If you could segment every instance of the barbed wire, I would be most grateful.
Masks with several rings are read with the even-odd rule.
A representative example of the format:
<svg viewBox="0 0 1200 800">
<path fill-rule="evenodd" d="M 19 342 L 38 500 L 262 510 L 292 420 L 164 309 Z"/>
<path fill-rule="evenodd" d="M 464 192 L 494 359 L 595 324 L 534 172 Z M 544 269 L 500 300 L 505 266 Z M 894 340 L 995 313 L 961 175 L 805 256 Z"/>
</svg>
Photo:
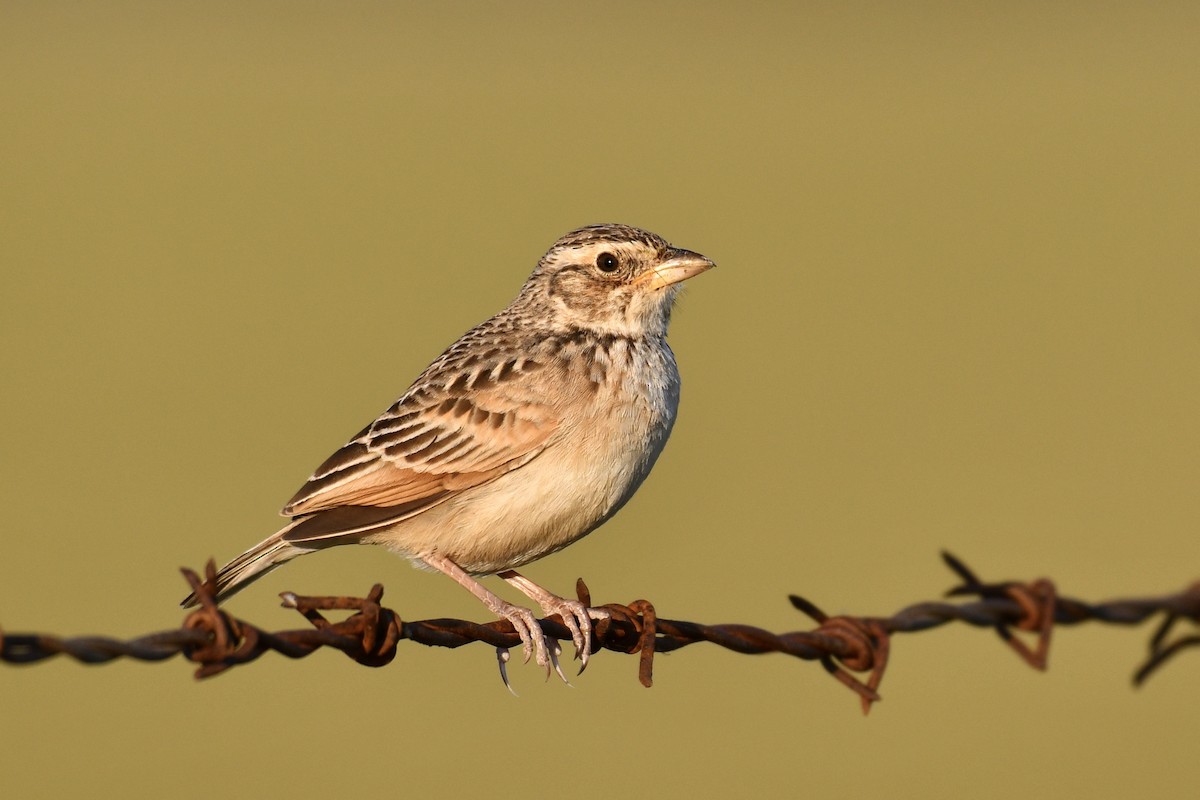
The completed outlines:
<svg viewBox="0 0 1200 800">
<path fill-rule="evenodd" d="M 1200 581 L 1178 593 L 1155 598 L 1121 599 L 1096 603 L 1060 596 L 1050 579 L 984 583 L 960 560 L 944 552 L 943 559 L 962 581 L 946 596 L 978 598 L 965 604 L 939 601 L 914 604 L 888 617 L 827 615 L 809 600 L 791 594 L 791 604 L 817 622 L 816 629 L 778 634 L 753 626 L 737 624 L 708 625 L 660 618 L 647 600 L 600 606 L 609 616 L 594 623 L 591 651 L 602 649 L 639 655 L 639 682 L 651 687 L 654 655 L 705 641 L 742 654 L 781 653 L 816 662 L 859 697 L 865 714 L 881 698 L 878 691 L 886 667 L 893 634 L 921 632 L 953 622 L 994 629 L 1002 640 L 1033 668 L 1045 670 L 1053 628 L 1089 622 L 1134 626 L 1158 615 L 1163 619 L 1150 641 L 1149 654 L 1133 675 L 1138 686 L 1178 652 L 1200 645 L 1200 634 L 1167 639 L 1181 618 L 1200 625 Z M 283 606 L 298 610 L 314 627 L 270 633 L 220 610 L 214 597 L 215 563 L 208 562 L 205 581 L 190 569 L 181 570 L 200 603 L 179 628 L 125 641 L 95 636 L 64 638 L 42 634 L 0 634 L 0 662 L 30 665 L 62 654 L 86 664 L 105 663 L 121 657 L 158 662 L 179 655 L 197 664 L 196 679 L 210 677 L 274 651 L 290 658 L 301 658 L 325 646 L 341 651 L 360 664 L 377 667 L 391 663 L 402 640 L 451 649 L 479 641 L 502 650 L 521 645 L 520 637 L 506 619 L 483 624 L 459 619 L 403 620 L 396 612 L 382 606 L 383 586 L 377 583 L 365 597 L 306 597 L 283 592 Z M 540 621 L 544 634 L 558 641 L 571 641 L 571 632 L 556 614 Z M 590 592 L 581 578 L 576 587 L 579 600 L 591 607 Z M 353 611 L 342 621 L 329 621 L 321 611 Z M 1033 638 L 1032 647 L 1017 632 Z"/>
</svg>

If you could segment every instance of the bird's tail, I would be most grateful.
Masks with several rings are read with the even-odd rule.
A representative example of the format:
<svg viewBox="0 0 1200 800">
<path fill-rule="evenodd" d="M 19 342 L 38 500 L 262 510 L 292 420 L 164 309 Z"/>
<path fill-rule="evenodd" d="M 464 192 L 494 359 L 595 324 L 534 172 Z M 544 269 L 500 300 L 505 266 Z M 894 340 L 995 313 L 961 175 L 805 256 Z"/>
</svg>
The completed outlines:
<svg viewBox="0 0 1200 800">
<path fill-rule="evenodd" d="M 247 551 L 243 553 L 224 566 L 218 571 L 216 581 L 216 599 L 220 601 L 226 599 L 275 568 L 300 555 L 312 552 L 318 548 L 299 546 L 282 538 L 298 523 L 293 522 Z M 194 592 L 182 601 L 181 605 L 186 608 L 199 604 Z"/>
</svg>

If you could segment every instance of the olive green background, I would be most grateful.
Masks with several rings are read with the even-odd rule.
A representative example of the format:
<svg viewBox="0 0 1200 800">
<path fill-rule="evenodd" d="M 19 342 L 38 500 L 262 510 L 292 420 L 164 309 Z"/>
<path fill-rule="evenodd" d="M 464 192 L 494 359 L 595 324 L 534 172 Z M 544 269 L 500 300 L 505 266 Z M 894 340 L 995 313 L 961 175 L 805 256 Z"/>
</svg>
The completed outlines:
<svg viewBox="0 0 1200 800">
<path fill-rule="evenodd" d="M 714 258 L 720 268 L 691 282 L 670 334 L 685 380 L 680 420 L 658 468 L 631 504 L 599 533 L 527 570 L 529 577 L 566 593 L 582 574 L 599 602 L 651 599 L 664 617 L 807 629 L 785 596 L 797 591 L 833 612 L 883 614 L 937 595 L 954 581 L 936 557 L 947 547 L 991 579 L 1053 577 L 1064 593 L 1090 599 L 1170 593 L 1199 578 L 1200 378 L 1200 15 L 1190 3 L 637 4 L 3 3 L 0 7 L 0 376 L 0 505 L 0 624 L 8 630 L 132 636 L 179 625 L 180 566 L 230 558 L 280 525 L 275 512 L 318 463 L 393 400 L 446 344 L 509 300 L 546 246 L 567 229 L 600 220 L 634 223 Z M 654 688 L 638 686 L 635 658 L 602 652 L 571 689 L 525 665 L 511 669 L 519 700 L 503 690 L 485 645 L 446 652 L 407 644 L 391 667 L 368 671 L 331 652 L 294 663 L 276 655 L 199 684 L 184 663 L 0 667 L 0 756 L 6 797 L 433 796 L 452 793 L 565 796 L 1094 797 L 1163 796 L 1195 787 L 1200 655 L 1188 652 L 1138 692 L 1128 684 L 1150 631 L 1092 626 L 1057 631 L 1046 675 L 1025 668 L 987 631 L 955 627 L 896 639 L 881 703 L 865 721 L 854 698 L 813 663 L 696 647 L 657 659 Z M 231 611 L 270 628 L 301 626 L 276 592 L 363 594 L 376 580 L 406 618 L 489 616 L 464 590 L 375 549 L 341 549 L 290 564 L 230 602 Z"/>
</svg>

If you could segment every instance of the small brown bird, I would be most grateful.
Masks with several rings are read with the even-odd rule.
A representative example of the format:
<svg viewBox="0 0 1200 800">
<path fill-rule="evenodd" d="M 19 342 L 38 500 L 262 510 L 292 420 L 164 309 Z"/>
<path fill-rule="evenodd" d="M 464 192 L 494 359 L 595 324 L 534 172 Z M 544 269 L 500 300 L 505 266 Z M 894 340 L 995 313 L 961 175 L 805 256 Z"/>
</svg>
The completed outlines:
<svg viewBox="0 0 1200 800">
<path fill-rule="evenodd" d="M 401 398 L 326 461 L 281 511 L 292 522 L 223 567 L 216 581 L 222 599 L 292 558 L 339 544 L 379 544 L 455 580 L 517 629 L 527 662 L 533 649 L 538 665 L 557 668 L 558 642 L 547 643 L 533 612 L 502 600 L 473 577 L 496 574 L 535 601 L 547 615 L 559 613 L 572 634 L 582 671 L 589 654 L 592 619 L 604 614 L 549 592 L 513 570 L 563 548 L 600 526 L 624 505 L 646 477 L 665 445 L 677 414 L 680 379 L 666 336 L 671 309 L 681 282 L 715 266 L 702 255 L 673 247 L 655 234 L 625 225 L 603 224 L 574 230 L 553 243 L 508 308 L 464 334 L 423 372 Z M 502 674 L 507 652 L 500 651 Z"/>
</svg>

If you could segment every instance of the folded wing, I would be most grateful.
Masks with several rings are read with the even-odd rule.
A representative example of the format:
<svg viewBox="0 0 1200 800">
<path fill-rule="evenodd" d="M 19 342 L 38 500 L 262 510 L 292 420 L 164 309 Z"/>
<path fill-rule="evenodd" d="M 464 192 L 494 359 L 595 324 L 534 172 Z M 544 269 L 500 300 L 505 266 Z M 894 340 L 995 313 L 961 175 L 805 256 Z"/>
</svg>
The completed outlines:
<svg viewBox="0 0 1200 800">
<path fill-rule="evenodd" d="M 281 512 L 286 516 L 315 515 L 312 521 L 289 531 L 288 540 L 311 540 L 369 529 L 417 514 L 469 488 L 480 485 L 531 461 L 544 449 L 561 421 L 550 406 L 525 396 L 516 380 L 541 366 L 532 361 L 517 359 L 470 371 L 462 371 L 441 384 L 420 383 L 366 429 L 326 460 Z"/>
</svg>

